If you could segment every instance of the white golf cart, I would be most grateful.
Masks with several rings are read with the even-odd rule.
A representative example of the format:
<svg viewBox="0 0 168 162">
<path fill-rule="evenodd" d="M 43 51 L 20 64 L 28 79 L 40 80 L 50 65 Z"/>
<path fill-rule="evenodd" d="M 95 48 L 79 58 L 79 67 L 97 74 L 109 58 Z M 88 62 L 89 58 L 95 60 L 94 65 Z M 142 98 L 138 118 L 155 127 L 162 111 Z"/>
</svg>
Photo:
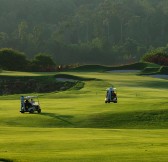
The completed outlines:
<svg viewBox="0 0 168 162">
<path fill-rule="evenodd" d="M 107 88 L 106 91 L 105 103 L 111 103 L 109 102 L 117 103 L 117 97 L 116 88 L 115 88 L 109 87 L 111 88 Z"/>
<path fill-rule="evenodd" d="M 38 96 L 21 96 L 20 98 L 21 102 L 21 106 L 20 111 L 22 113 L 26 112 L 33 113 L 36 111 L 39 113 L 41 113 L 41 110 L 38 98 Z"/>
</svg>

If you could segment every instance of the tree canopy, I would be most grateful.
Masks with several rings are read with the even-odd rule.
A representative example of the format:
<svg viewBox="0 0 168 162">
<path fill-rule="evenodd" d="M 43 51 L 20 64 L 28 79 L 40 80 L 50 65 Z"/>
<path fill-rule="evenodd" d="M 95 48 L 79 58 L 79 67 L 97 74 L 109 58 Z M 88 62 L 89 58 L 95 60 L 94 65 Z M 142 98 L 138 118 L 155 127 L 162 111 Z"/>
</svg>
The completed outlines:
<svg viewBox="0 0 168 162">
<path fill-rule="evenodd" d="M 164 66 L 168 66 L 168 46 L 164 47 L 162 47 L 154 49 L 145 54 L 142 58 L 142 61 L 153 63 L 158 64 Z"/>
<path fill-rule="evenodd" d="M 27 61 L 25 54 L 22 53 L 18 51 L 11 49 L 10 49 L 4 48 L 6 49 L 1 49 L 0 52 L 0 67 L 6 70 L 15 70 L 24 71 L 27 67 L 28 63 L 28 59 Z"/>
<path fill-rule="evenodd" d="M 26 55 L 23 53 L 19 51 L 14 50 L 9 48 L 2 48 L 4 49 L 0 49 L 0 69 L 6 70 L 17 71 L 52 71 L 56 69 L 56 65 L 55 63 L 49 55 L 44 53 L 40 53 L 36 55 L 35 56 L 32 60 L 27 59 Z"/>
<path fill-rule="evenodd" d="M 50 71 L 55 67 L 55 63 L 49 55 L 44 53 L 40 53 L 34 56 L 36 57 L 32 60 L 32 64 L 34 69 L 33 71 Z"/>
<path fill-rule="evenodd" d="M 147 52 L 153 48 L 157 48 L 161 46 L 166 46 L 168 39 L 167 31 L 168 29 L 168 2 L 165 0 L 98 0 L 13 0 L 0 0 L 0 48 L 4 48 L 4 47 L 16 49 L 25 53 L 27 57 L 32 59 L 38 53 L 48 53 L 60 64 L 85 63 L 115 64 L 119 64 L 132 61 L 138 61 Z"/>
</svg>

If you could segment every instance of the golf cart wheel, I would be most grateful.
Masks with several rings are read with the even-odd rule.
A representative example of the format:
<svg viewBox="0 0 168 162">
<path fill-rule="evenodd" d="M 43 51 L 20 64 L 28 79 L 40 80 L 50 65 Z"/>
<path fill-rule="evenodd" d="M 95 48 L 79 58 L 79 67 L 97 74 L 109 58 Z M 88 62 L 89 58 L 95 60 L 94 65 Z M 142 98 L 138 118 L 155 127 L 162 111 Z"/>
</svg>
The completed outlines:
<svg viewBox="0 0 168 162">
<path fill-rule="evenodd" d="M 32 109 L 30 109 L 29 113 L 34 113 L 34 110 Z"/>
<path fill-rule="evenodd" d="M 19 111 L 22 113 L 24 113 L 24 111 Z"/>
<path fill-rule="evenodd" d="M 38 109 L 38 113 L 41 113 L 41 109 Z"/>
</svg>

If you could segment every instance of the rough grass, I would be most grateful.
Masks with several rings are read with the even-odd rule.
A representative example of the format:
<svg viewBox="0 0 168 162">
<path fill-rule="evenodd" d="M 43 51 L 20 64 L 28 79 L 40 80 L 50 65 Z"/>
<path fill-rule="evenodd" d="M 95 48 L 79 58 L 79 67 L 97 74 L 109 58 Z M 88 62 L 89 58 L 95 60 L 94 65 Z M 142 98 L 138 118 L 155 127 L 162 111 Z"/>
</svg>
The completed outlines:
<svg viewBox="0 0 168 162">
<path fill-rule="evenodd" d="M 164 74 L 168 75 L 168 66 L 162 66 L 160 69 L 160 73 L 159 71 L 160 74 Z"/>
<path fill-rule="evenodd" d="M 160 67 L 147 67 L 143 69 L 141 73 L 142 74 L 155 74 L 160 72 Z"/>
<path fill-rule="evenodd" d="M 73 89 L 64 92 L 54 93 L 31 94 L 34 95 L 39 95 L 42 114 L 20 114 L 19 110 L 20 106 L 20 95 L 0 96 L 0 145 L 0 158 L 5 160 L 16 161 L 29 161 L 34 162 L 39 161 L 44 162 L 48 161 L 59 162 L 110 162 L 112 161 L 121 162 L 125 161 L 132 162 L 136 161 L 141 162 L 167 162 L 168 158 L 168 139 L 167 135 L 168 131 L 168 101 L 167 103 L 168 94 L 167 90 L 168 84 L 167 80 L 156 79 L 145 76 L 140 76 L 133 74 L 103 73 L 67 72 L 67 74 L 83 78 L 96 78 L 96 80 L 86 80 L 83 88 L 79 90 Z M 113 86 L 117 88 L 118 100 L 117 104 L 112 103 L 108 104 L 104 104 L 105 91 L 108 86 Z"/>
</svg>

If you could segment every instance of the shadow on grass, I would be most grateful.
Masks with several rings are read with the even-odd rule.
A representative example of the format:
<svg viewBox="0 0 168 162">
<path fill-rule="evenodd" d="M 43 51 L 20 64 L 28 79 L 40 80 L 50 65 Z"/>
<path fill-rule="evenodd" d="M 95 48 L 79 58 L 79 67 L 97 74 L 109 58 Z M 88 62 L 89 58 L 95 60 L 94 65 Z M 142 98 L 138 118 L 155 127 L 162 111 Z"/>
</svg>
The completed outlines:
<svg viewBox="0 0 168 162">
<path fill-rule="evenodd" d="M 69 121 L 69 120 L 73 118 L 73 116 L 69 115 L 61 115 L 50 113 L 42 112 L 44 113 L 40 113 L 40 115 L 50 117 L 61 121 L 72 126 L 73 126 L 73 123 Z"/>
<path fill-rule="evenodd" d="M 140 81 L 139 81 L 127 83 L 125 81 L 121 82 L 123 81 L 120 82 L 128 87 L 136 86 L 137 87 L 153 88 L 158 89 L 163 88 L 164 89 L 168 89 L 168 80 L 161 79 L 159 80 L 154 80 L 146 81 L 148 80 Z"/>
<path fill-rule="evenodd" d="M 133 112 L 117 113 L 113 114 L 105 113 L 96 114 L 89 116 L 90 117 L 85 120 L 85 123 L 81 123 L 82 128 L 83 127 L 92 128 L 105 128 L 129 129 L 167 129 L 168 127 L 168 109 L 163 109 L 165 110 L 159 110 L 141 111 Z"/>
<path fill-rule="evenodd" d="M 0 162 L 15 162 L 13 160 L 2 158 L 0 158 Z"/>
<path fill-rule="evenodd" d="M 168 87 L 168 81 L 166 80 L 167 81 L 163 80 L 157 81 L 159 80 L 155 81 L 147 81 L 140 83 L 139 84 L 144 87 L 158 88 L 162 88 L 167 89 Z"/>
<path fill-rule="evenodd" d="M 98 113 L 87 116 L 88 117 L 84 116 L 79 118 L 74 119 L 74 117 L 70 115 L 62 115 L 51 113 L 44 112 L 38 115 L 49 117 L 53 120 L 48 121 L 42 120 L 46 122 L 42 125 L 46 127 L 54 127 L 61 128 L 59 127 L 74 128 L 89 128 L 118 129 L 168 129 L 168 109 L 162 109 L 160 110 L 153 110 L 139 111 L 135 111 L 119 113 L 109 113 L 111 112 L 103 113 Z"/>
</svg>

